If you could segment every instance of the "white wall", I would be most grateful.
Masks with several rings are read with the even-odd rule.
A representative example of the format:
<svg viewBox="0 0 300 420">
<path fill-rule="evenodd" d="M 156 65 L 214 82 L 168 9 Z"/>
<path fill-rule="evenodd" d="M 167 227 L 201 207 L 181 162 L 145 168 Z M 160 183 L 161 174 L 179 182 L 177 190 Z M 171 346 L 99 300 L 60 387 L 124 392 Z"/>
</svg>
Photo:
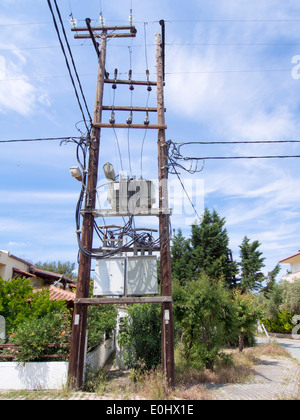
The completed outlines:
<svg viewBox="0 0 300 420">
<path fill-rule="evenodd" d="M 8 280 L 12 278 L 13 276 L 13 268 L 16 268 L 24 271 L 28 271 L 29 268 L 27 264 L 17 259 L 10 256 L 9 252 L 5 251 L 0 251 L 0 275 L 4 280 Z"/>
<path fill-rule="evenodd" d="M 300 261 L 298 261 L 291 264 L 291 269 L 292 273 L 295 273 L 300 272 Z"/>
<path fill-rule="evenodd" d="M 99 346 L 93 351 L 87 355 L 86 362 L 86 364 L 90 366 L 92 369 L 96 370 L 104 366 L 107 361 L 115 349 L 115 343 L 114 339 L 109 339 Z"/>
<path fill-rule="evenodd" d="M 0 390 L 31 390 L 54 389 L 62 389 L 67 384 L 68 362 L 30 362 L 26 363 L 10 362 L 0 362 Z"/>
</svg>

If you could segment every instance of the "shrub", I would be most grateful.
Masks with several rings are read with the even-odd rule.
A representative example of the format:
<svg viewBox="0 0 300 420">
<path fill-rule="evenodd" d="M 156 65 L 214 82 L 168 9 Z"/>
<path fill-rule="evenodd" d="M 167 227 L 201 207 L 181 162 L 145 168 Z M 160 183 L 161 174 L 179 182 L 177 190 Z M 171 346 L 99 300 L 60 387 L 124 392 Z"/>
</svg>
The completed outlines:
<svg viewBox="0 0 300 420">
<path fill-rule="evenodd" d="M 128 309 L 128 317 L 125 318 L 124 330 L 120 333 L 118 338 L 121 346 L 124 347 L 123 359 L 128 368 L 136 370 L 151 370 L 158 366 L 161 362 L 161 327 L 160 306 L 153 304 L 137 304 Z"/>
<path fill-rule="evenodd" d="M 293 314 L 286 311 L 282 311 L 284 312 L 278 312 L 275 317 L 274 319 L 267 319 L 263 321 L 263 322 L 265 326 L 269 332 L 276 333 L 291 334 L 295 324 L 292 323 Z"/>
<path fill-rule="evenodd" d="M 15 333 L 19 326 L 28 320 L 41 318 L 50 313 L 56 313 L 54 312 L 69 314 L 64 301 L 54 301 L 49 299 L 49 288 L 45 288 L 33 294 L 33 289 L 29 280 L 27 279 L 13 279 L 5 281 L 0 277 L 0 314 L 5 318 L 7 334 Z"/>
<path fill-rule="evenodd" d="M 69 317 L 62 313 L 52 313 L 38 319 L 29 320 L 20 325 L 15 334 L 10 335 L 9 342 L 19 345 L 18 352 L 15 352 L 16 360 L 23 362 L 46 360 L 45 358 L 40 359 L 42 355 L 58 354 L 63 356 L 68 357 L 69 351 L 68 343 L 70 342 L 70 321 Z M 47 344 L 55 344 L 55 347 L 47 348 Z"/>
<path fill-rule="evenodd" d="M 205 367 L 212 370 L 215 363 L 223 347 L 237 332 L 237 322 L 232 301 L 232 296 L 222 280 L 212 280 L 204 274 L 196 281 L 190 283 L 184 287 L 177 286 L 174 301 L 174 312 L 181 331 L 181 341 L 183 345 L 185 358 L 189 360 L 195 368 Z"/>
</svg>

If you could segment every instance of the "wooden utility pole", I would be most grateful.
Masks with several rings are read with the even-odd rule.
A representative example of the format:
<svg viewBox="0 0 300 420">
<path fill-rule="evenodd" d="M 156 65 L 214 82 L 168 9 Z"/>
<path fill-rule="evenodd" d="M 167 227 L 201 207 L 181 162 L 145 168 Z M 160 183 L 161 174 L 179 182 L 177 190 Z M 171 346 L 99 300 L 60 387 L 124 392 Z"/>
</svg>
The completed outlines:
<svg viewBox="0 0 300 420">
<path fill-rule="evenodd" d="M 168 156 L 166 140 L 165 129 L 158 129 L 158 163 L 159 185 L 159 206 L 160 210 L 159 221 L 159 228 L 161 240 L 160 258 L 161 270 L 161 296 L 172 296 L 171 262 L 169 228 L 170 230 L 170 217 L 168 209 L 168 190 L 167 186 L 168 174 Z M 174 341 L 172 301 L 162 303 L 162 309 L 161 313 L 162 321 L 162 363 L 169 387 L 175 386 L 174 364 Z M 165 126 L 164 93 L 164 52 L 160 34 L 156 34 L 156 41 L 157 78 L 157 103 L 158 125 Z"/>
<path fill-rule="evenodd" d="M 165 131 L 167 127 L 165 123 L 164 92 L 164 24 L 161 20 L 163 43 L 157 34 L 157 82 L 109 79 L 105 69 L 107 38 L 135 37 L 137 31 L 133 26 L 113 27 L 91 27 L 91 21 L 86 19 L 87 28 L 72 28 L 76 33 L 75 38 L 80 39 L 92 38 L 93 43 L 99 60 L 96 96 L 93 123 L 93 129 L 89 147 L 89 157 L 88 176 L 86 189 L 85 208 L 81 213 L 83 217 L 83 223 L 81 237 L 81 247 L 91 253 L 93 249 L 93 237 L 97 182 L 99 160 L 100 130 L 104 128 L 115 128 L 158 129 L 158 165 L 159 187 L 159 209 L 151 209 L 150 215 L 159 217 L 161 271 L 161 296 L 148 298 L 134 297 L 125 297 L 117 299 L 89 298 L 91 259 L 85 252 L 80 254 L 77 289 L 74 310 L 71 347 L 69 367 L 69 385 L 71 389 L 81 388 L 83 384 L 88 305 L 96 305 L 118 303 L 132 304 L 137 302 L 141 303 L 154 302 L 161 304 L 162 340 L 162 364 L 167 380 L 168 386 L 174 387 L 174 344 L 172 298 L 171 265 L 169 225 L 170 211 L 168 207 L 168 191 L 167 187 L 168 173 L 168 157 Z M 103 92 L 105 83 L 137 85 L 157 86 L 157 108 L 139 107 L 113 107 L 103 106 Z M 147 112 L 157 112 L 158 118 L 157 124 L 114 124 L 102 123 L 102 110 L 111 110 Z M 130 30 L 130 33 L 118 33 L 108 34 L 107 30 Z M 100 52 L 95 38 L 101 38 Z M 130 214 L 113 214 L 109 212 L 111 216 L 130 216 Z M 88 34 L 77 34 L 82 31 L 88 31 Z M 101 31 L 101 37 L 98 33 L 94 31 Z M 101 215 L 105 217 L 105 211 Z"/>
<path fill-rule="evenodd" d="M 88 175 L 86 191 L 85 208 L 87 211 L 83 217 L 83 221 L 81 239 L 82 245 L 86 250 L 91 251 L 93 242 L 94 217 L 91 211 L 95 208 L 98 170 L 100 139 L 100 133 L 101 129 L 94 126 L 92 132 L 90 141 Z M 75 303 L 74 310 L 71 349 L 70 353 L 69 370 L 69 382 L 71 388 L 81 388 L 83 384 L 84 358 L 86 338 L 87 316 L 88 306 Z M 107 41 L 105 32 L 103 32 L 101 39 L 101 44 L 98 67 L 97 86 L 93 121 L 93 125 L 101 123 L 102 115 L 102 108 L 104 85 L 105 69 L 106 49 Z M 76 298 L 87 298 L 89 293 L 91 262 L 90 258 L 80 253 Z"/>
<path fill-rule="evenodd" d="M 99 159 L 100 138 L 102 117 L 104 85 L 106 76 L 105 66 L 106 62 L 106 55 L 107 39 L 113 37 L 124 38 L 122 37 L 136 37 L 136 30 L 133 26 L 125 27 L 97 27 L 91 28 L 91 19 L 86 19 L 86 27 L 81 27 L 71 28 L 76 32 L 75 39 L 81 39 L 90 38 L 93 42 L 98 58 L 98 71 L 92 135 L 90 140 L 89 151 L 88 175 L 85 196 L 85 209 L 83 213 L 83 220 L 81 236 L 81 245 L 87 252 L 92 252 L 93 244 L 94 218 L 93 211 L 95 209 Z M 74 310 L 71 345 L 68 377 L 69 375 L 69 387 L 78 389 L 83 386 L 87 323 L 88 305 L 80 302 L 80 299 L 87 299 L 89 294 L 91 263 L 91 257 L 87 256 L 80 252 L 77 288 Z M 130 33 L 122 33 L 107 34 L 109 30 L 118 31 L 130 30 Z M 100 52 L 95 38 L 101 38 Z M 77 32 L 84 32 L 85 30 L 89 34 L 78 35 Z M 96 34 L 96 30 L 102 32 Z"/>
</svg>

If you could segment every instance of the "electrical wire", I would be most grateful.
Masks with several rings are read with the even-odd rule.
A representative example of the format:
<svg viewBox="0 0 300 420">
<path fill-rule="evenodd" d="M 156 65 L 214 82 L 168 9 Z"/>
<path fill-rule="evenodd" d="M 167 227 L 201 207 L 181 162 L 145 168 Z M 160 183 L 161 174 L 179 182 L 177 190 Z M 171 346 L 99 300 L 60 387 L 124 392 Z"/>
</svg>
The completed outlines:
<svg viewBox="0 0 300 420">
<path fill-rule="evenodd" d="M 58 141 L 74 139 L 80 139 L 80 137 L 72 136 L 68 136 L 70 137 L 45 138 L 27 139 L 14 139 L 4 140 L 0 140 L 0 143 L 11 143 L 28 142 L 33 142 L 52 141 Z"/>
<path fill-rule="evenodd" d="M 59 8 L 56 0 L 54 0 L 55 5 L 56 9 L 59 19 L 62 29 L 65 40 L 69 53 L 75 73 L 80 90 L 84 103 L 90 122 L 91 125 L 92 123 L 92 119 L 87 103 L 85 95 L 83 91 L 83 88 L 80 80 L 76 66 L 71 48 L 67 37 L 63 22 Z"/>
<path fill-rule="evenodd" d="M 48 4 L 52 17 L 55 29 L 58 37 L 62 52 L 64 56 L 66 65 L 68 70 L 71 81 L 75 94 L 78 104 L 88 133 L 90 131 L 90 127 L 89 127 L 85 117 L 85 114 L 83 110 L 75 82 L 72 73 L 71 69 L 62 39 L 60 33 L 57 22 L 52 5 L 50 0 L 47 0 Z M 55 2 L 56 4 L 56 0 L 54 0 Z"/>
<path fill-rule="evenodd" d="M 180 175 L 176 169 L 175 165 L 172 161 L 171 164 L 173 168 L 174 174 L 176 174 L 177 177 L 191 205 L 193 209 L 199 220 L 201 220 L 201 218 L 197 210 L 188 193 L 184 185 L 184 184 L 181 179 Z"/>
<path fill-rule="evenodd" d="M 296 158 L 300 158 L 300 155 L 272 155 L 242 156 L 203 156 L 199 157 L 195 156 L 183 156 L 181 152 L 181 147 L 188 145 L 193 145 L 200 144 L 204 145 L 223 144 L 269 144 L 292 143 L 300 143 L 300 140 L 259 141 L 253 141 L 245 142 L 247 141 L 232 142 L 228 141 L 216 142 L 197 142 L 175 143 L 170 139 L 168 142 L 168 152 L 169 160 L 173 167 L 177 166 L 186 171 L 190 173 L 201 172 L 197 167 L 197 161 L 216 160 L 221 160 L 258 159 L 279 159 Z M 192 166 L 195 161 L 196 165 L 194 169 L 190 168 L 189 170 L 179 163 L 179 161 L 190 161 Z"/>
</svg>

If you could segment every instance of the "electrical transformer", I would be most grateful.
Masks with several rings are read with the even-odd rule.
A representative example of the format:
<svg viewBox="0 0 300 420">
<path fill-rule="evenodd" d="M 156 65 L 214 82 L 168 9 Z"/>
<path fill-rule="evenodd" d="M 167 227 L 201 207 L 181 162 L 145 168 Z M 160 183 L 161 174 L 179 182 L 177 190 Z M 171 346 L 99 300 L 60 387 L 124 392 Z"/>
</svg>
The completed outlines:
<svg viewBox="0 0 300 420">
<path fill-rule="evenodd" d="M 141 210 L 147 210 L 151 209 L 156 200 L 155 199 L 155 187 L 152 181 L 140 179 L 130 179 L 124 178 L 117 182 L 110 182 L 108 185 L 108 192 L 107 199 L 113 210 L 121 213 L 124 212 L 133 214 L 137 213 Z"/>
<path fill-rule="evenodd" d="M 157 260 L 155 256 L 133 256 L 127 258 L 127 295 L 141 295 L 158 294 L 157 268 Z"/>
<path fill-rule="evenodd" d="M 156 256 L 138 255 L 140 256 L 134 256 L 105 259 L 97 259 L 95 267 L 94 287 L 93 294 L 97 296 L 138 296 L 149 295 L 158 293 L 157 269 L 157 260 Z"/>
<path fill-rule="evenodd" d="M 124 284 L 126 264 L 126 259 L 122 257 L 119 258 L 103 259 L 96 260 L 95 269 L 94 286 L 93 295 L 110 296 L 118 295 L 123 296 L 124 294 Z"/>
</svg>

